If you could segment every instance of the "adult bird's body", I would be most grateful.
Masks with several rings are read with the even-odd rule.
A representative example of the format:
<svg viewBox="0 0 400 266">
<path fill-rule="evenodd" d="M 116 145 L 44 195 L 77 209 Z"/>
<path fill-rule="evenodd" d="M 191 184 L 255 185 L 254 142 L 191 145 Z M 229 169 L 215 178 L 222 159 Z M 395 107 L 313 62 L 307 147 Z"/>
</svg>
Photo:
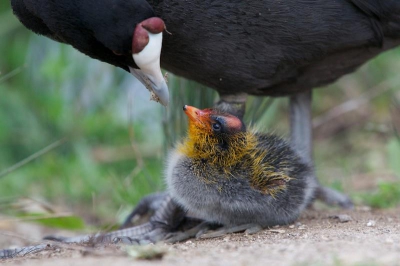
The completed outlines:
<svg viewBox="0 0 400 266">
<path fill-rule="evenodd" d="M 129 71 L 134 67 L 130 54 L 133 27 L 142 20 L 155 16 L 163 18 L 171 34 L 165 34 L 160 64 L 169 71 L 209 86 L 219 92 L 221 98 L 216 107 L 243 116 L 246 94 L 273 96 L 291 95 L 291 112 L 292 140 L 297 149 L 301 150 L 306 159 L 310 160 L 312 150 L 310 114 L 311 95 L 307 93 L 315 87 L 325 85 L 350 72 L 374 56 L 400 44 L 400 2 L 396 0 L 339 0 L 335 1 L 315 0 L 234 0 L 230 1 L 208 0 L 181 1 L 176 0 L 97 0 L 11 0 L 14 11 L 25 26 L 40 34 L 71 45 L 92 57 Z M 321 188 L 321 195 L 326 201 L 347 207 L 352 205 L 347 198 Z"/>
<path fill-rule="evenodd" d="M 133 30 L 136 24 L 150 17 L 157 16 L 163 19 L 171 33 L 165 36 L 161 58 L 161 66 L 174 73 L 209 86 L 223 95 L 242 93 L 258 95 L 283 96 L 305 91 L 331 82 L 345 74 L 353 71 L 361 64 L 379 53 L 400 44 L 400 3 L 396 0 L 341 0 L 337 1 L 311 0 L 289 0 L 285 1 L 265 0 L 258 1 L 248 0 L 221 1 L 209 0 L 180 1 L 176 0 L 134 0 L 120 1 L 102 0 L 98 1 L 60 0 L 11 0 L 14 11 L 24 25 L 39 34 L 45 35 L 57 41 L 70 44 L 87 55 L 129 71 L 128 66 L 135 66 L 130 54 Z"/>
<path fill-rule="evenodd" d="M 330 83 L 343 75 L 353 71 L 360 65 L 381 52 L 400 44 L 400 2 L 396 0 L 342 0 L 336 1 L 310 0 L 213 1 L 209 0 L 181 1 L 172 0 L 154 1 L 149 0 L 157 15 L 165 21 L 171 34 L 165 37 L 161 61 L 164 68 L 174 73 L 210 86 L 223 95 L 237 93 L 245 93 L 257 95 L 279 96 L 290 95 Z"/>
</svg>

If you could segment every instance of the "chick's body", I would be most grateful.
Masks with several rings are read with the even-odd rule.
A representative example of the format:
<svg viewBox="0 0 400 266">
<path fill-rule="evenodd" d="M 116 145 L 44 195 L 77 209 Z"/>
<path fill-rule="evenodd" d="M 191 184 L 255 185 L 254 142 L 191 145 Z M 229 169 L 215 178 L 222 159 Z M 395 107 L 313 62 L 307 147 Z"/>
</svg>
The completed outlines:
<svg viewBox="0 0 400 266">
<path fill-rule="evenodd" d="M 241 120 L 231 115 L 210 109 L 201 110 L 191 107 L 185 107 L 190 120 L 188 138 L 173 151 L 167 164 L 166 175 L 167 185 L 171 195 L 177 203 L 187 210 L 190 215 L 211 222 L 215 222 L 230 226 L 246 224 L 256 224 L 264 227 L 293 222 L 313 198 L 315 189 L 317 185 L 309 164 L 302 159 L 290 146 L 285 140 L 270 134 L 263 134 L 245 130 Z M 214 130 L 215 123 L 218 130 Z"/>
</svg>

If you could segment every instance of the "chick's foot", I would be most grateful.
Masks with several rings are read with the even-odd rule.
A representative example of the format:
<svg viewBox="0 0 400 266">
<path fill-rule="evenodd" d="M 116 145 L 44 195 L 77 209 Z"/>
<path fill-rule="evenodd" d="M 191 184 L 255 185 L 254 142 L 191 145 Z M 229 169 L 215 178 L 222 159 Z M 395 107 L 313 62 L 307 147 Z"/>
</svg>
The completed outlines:
<svg viewBox="0 0 400 266">
<path fill-rule="evenodd" d="M 157 208 L 149 221 L 143 224 L 106 233 L 101 233 L 94 235 L 86 235 L 71 237 L 53 236 L 49 236 L 44 239 L 65 243 L 69 243 L 90 244 L 94 245 L 101 244 L 117 243 L 136 244 L 141 244 L 154 243 L 164 239 L 167 234 L 175 231 L 181 225 L 185 218 L 185 213 L 172 199 L 168 194 L 160 194 L 160 198 L 151 195 L 143 199 L 139 205 L 133 211 L 124 224 L 127 224 L 133 216 L 138 213 L 143 213 L 148 212 L 143 210 L 155 209 L 155 207 L 150 207 L 149 203 L 154 203 L 150 198 L 157 198 Z"/>
<path fill-rule="evenodd" d="M 352 200 L 347 195 L 340 193 L 340 192 L 330 188 L 319 185 L 316 190 L 316 198 L 331 206 L 340 206 L 341 208 L 348 209 L 352 209 L 354 206 Z"/>
<path fill-rule="evenodd" d="M 22 248 L 6 249 L 0 250 L 0 259 L 9 259 L 17 257 L 21 257 L 30 254 L 32 254 L 47 250 L 54 250 L 59 247 L 49 244 L 50 243 L 46 243 L 44 244 L 40 244 L 32 246 L 20 247 Z"/>
<path fill-rule="evenodd" d="M 201 239 L 214 238 L 222 236 L 233 233 L 243 232 L 244 230 L 245 234 L 254 234 L 264 229 L 259 225 L 257 224 L 249 223 L 251 224 L 247 224 L 232 226 L 224 226 L 215 231 L 207 232 L 202 234 L 198 234 L 196 237 Z"/>
<path fill-rule="evenodd" d="M 159 193 L 154 193 L 144 197 L 140 201 L 135 207 L 125 220 L 120 229 L 128 228 L 134 226 L 135 222 L 138 222 L 139 220 L 146 219 L 147 216 L 147 218 L 146 222 L 149 221 L 150 217 L 161 207 L 162 203 L 166 200 L 167 200 L 168 194 L 165 192 L 161 192 Z"/>
</svg>

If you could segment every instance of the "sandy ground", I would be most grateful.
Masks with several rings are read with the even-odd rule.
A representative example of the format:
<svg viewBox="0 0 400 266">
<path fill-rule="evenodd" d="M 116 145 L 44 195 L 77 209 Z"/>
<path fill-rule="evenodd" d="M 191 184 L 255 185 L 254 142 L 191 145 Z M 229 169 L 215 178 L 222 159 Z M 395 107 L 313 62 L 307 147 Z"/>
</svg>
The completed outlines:
<svg viewBox="0 0 400 266">
<path fill-rule="evenodd" d="M 0 260 L 0 264 L 9 265 L 55 265 L 59 266 L 70 265 L 171 265 L 175 266 L 182 265 L 285 265 L 400 265 L 400 208 L 388 210 L 370 210 L 366 208 L 359 208 L 353 211 L 331 210 L 307 210 L 295 224 L 268 229 L 254 235 L 234 234 L 214 239 L 202 240 L 193 239 L 182 243 L 153 245 L 146 247 L 151 250 L 161 250 L 165 252 L 161 259 L 146 260 L 137 258 L 127 253 L 125 246 L 112 246 L 97 248 L 91 248 L 74 245 L 58 246 L 42 252 L 12 259 Z M 35 239 L 47 231 L 36 226 L 29 228 L 14 225 L 15 233 L 19 235 L 25 233 Z M 10 236 L 10 231 L 2 231 L 0 248 L 5 248 L 12 244 L 27 242 Z M 339 216 L 346 220 L 350 217 L 350 221 L 340 221 Z M 133 251 L 137 251 L 137 247 L 130 247 Z"/>
</svg>

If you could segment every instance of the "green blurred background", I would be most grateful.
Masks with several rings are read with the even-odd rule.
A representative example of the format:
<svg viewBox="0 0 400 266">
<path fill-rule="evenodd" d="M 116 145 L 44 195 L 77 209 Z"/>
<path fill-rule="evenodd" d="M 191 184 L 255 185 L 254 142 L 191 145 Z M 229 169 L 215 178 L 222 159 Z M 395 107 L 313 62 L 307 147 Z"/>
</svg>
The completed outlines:
<svg viewBox="0 0 400 266">
<path fill-rule="evenodd" d="M 216 93 L 193 82 L 182 79 L 169 74 L 169 86 L 173 96 L 172 103 L 167 111 L 158 104 L 148 101 L 149 95 L 133 77 L 124 71 L 84 56 L 70 47 L 33 34 L 22 26 L 13 15 L 8 1 L 0 1 L 0 214 L 19 215 L 24 212 L 39 212 L 31 206 L 38 204 L 51 213 L 67 211 L 85 219 L 89 224 L 100 225 L 120 222 L 126 213 L 146 194 L 164 189 L 162 174 L 163 164 L 167 149 L 185 133 L 186 121 L 180 107 L 185 104 L 208 108 L 216 99 Z M 400 128 L 400 47 L 381 55 L 362 67 L 354 74 L 346 76 L 331 86 L 315 90 L 313 108 L 316 169 L 319 177 L 324 184 L 349 193 L 356 203 L 379 207 L 393 207 L 400 203 L 400 143 L 397 133 Z M 283 136 L 288 136 L 288 102 L 287 98 L 271 99 L 249 98 L 246 122 L 259 129 L 271 131 Z M 35 154 L 48 146 L 49 151 Z M 28 158 L 34 159 L 19 167 Z"/>
</svg>

